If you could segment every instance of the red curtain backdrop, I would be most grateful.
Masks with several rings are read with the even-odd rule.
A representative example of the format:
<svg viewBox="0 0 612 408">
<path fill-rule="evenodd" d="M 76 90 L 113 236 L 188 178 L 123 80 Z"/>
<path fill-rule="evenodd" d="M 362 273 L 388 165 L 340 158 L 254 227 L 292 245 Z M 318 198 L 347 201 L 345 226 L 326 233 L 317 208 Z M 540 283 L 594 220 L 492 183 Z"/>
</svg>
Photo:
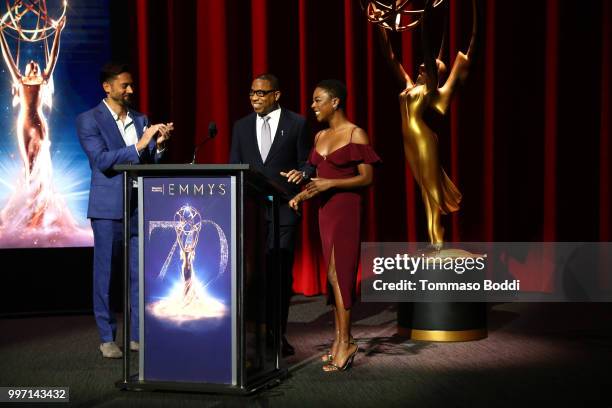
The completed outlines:
<svg viewBox="0 0 612 408">
<path fill-rule="evenodd" d="M 520 9 L 514 1 L 479 1 L 481 20 L 477 57 L 467 81 L 454 100 L 449 117 L 436 123 L 443 165 L 464 196 L 461 211 L 445 219 L 448 240 L 461 241 L 604 241 L 610 240 L 610 37 L 611 4 L 606 0 L 580 2 L 545 0 L 530 2 L 528 10 Z M 282 82 L 282 106 L 307 116 L 314 132 L 320 129 L 309 109 L 313 88 L 321 79 L 336 78 L 346 82 L 349 92 L 347 115 L 366 131 L 385 164 L 376 171 L 375 184 L 367 193 L 364 241 L 427 241 L 425 219 L 418 188 L 403 157 L 398 98 L 403 85 L 396 83 L 380 52 L 374 28 L 367 23 L 357 0 L 133 0 L 112 2 L 114 58 L 130 61 L 136 69 L 140 109 L 154 121 L 174 121 L 176 129 L 170 155 L 174 163 L 190 162 L 194 146 L 206 136 L 209 121 L 216 121 L 220 134 L 198 151 L 198 163 L 226 163 L 230 149 L 232 123 L 250 112 L 248 92 L 253 75 L 268 71 L 276 74 Z M 325 271 L 322 266 L 315 202 L 306 205 L 296 257 L 294 290 L 309 295 L 325 291 Z M 466 49 L 471 29 L 471 0 L 449 0 L 447 66 L 451 64 L 457 51 Z M 394 48 L 412 76 L 421 60 L 419 31 L 393 35 Z"/>
</svg>

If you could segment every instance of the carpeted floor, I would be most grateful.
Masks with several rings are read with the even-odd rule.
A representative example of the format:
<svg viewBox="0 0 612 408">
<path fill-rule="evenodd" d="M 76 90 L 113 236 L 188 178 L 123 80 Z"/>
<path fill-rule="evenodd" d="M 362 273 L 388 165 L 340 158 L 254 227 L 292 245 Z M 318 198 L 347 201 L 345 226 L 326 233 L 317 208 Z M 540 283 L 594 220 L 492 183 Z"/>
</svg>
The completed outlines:
<svg viewBox="0 0 612 408">
<path fill-rule="evenodd" d="M 296 296 L 292 305 L 288 337 L 298 353 L 287 361 L 291 375 L 281 385 L 249 397 L 223 396 L 173 392 L 125 392 L 117 390 L 113 383 L 121 377 L 121 360 L 106 360 L 99 355 L 97 333 L 92 315 L 0 319 L 0 386 L 69 386 L 71 403 L 58 406 L 99 407 L 398 407 L 432 407 L 565 406 L 612 407 L 612 304 L 534 304 L 520 303 L 494 305 L 489 312 L 489 338 L 480 341 L 460 343 L 434 343 L 409 341 L 395 336 L 395 305 L 360 303 L 354 309 L 354 332 L 361 349 L 351 370 L 345 373 L 323 373 L 319 357 L 327 349 L 332 333 L 331 315 L 322 297 L 309 298 Z M 27 406 L 12 403 L 8 406 Z"/>
</svg>

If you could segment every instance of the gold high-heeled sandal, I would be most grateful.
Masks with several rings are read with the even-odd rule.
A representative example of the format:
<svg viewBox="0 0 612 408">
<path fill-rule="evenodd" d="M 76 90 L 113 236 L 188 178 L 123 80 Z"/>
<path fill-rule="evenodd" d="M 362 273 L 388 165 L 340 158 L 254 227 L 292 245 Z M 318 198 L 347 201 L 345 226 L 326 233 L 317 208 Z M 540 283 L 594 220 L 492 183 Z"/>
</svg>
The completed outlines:
<svg viewBox="0 0 612 408">
<path fill-rule="evenodd" d="M 325 372 L 329 372 L 344 371 L 348 370 L 351 366 L 355 357 L 359 350 L 359 346 L 355 344 L 356 346 L 355 350 L 347 357 L 347 359 L 343 365 L 341 366 L 338 365 L 333 362 L 331 362 L 322 367 Z M 351 344 L 350 340 L 347 342 L 341 342 L 343 343 L 347 343 Z M 325 368 L 328 367 L 328 369 Z"/>
<path fill-rule="evenodd" d="M 327 354 L 324 354 L 321 358 L 322 362 L 327 363 L 332 362 L 334 357 L 332 353 L 331 354 L 331 350 L 332 349 L 328 350 Z M 356 340 L 351 336 L 349 340 L 349 343 L 352 344 L 356 344 Z"/>
</svg>

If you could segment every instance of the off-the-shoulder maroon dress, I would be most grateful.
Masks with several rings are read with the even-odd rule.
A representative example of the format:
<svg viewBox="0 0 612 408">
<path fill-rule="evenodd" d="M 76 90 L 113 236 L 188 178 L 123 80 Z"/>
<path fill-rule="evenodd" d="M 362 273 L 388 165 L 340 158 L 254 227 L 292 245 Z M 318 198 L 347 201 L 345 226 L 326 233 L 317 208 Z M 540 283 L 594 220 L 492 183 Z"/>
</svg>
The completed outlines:
<svg viewBox="0 0 612 408">
<path fill-rule="evenodd" d="M 362 204 L 362 189 L 349 190 L 332 188 L 320 194 L 319 227 L 325 264 L 329 265 L 333 253 L 336 269 L 336 273 L 345 309 L 351 308 L 355 299 L 356 280 L 360 250 L 361 216 Z M 348 144 L 323 157 L 316 149 L 316 141 L 308 160 L 317 170 L 317 177 L 329 179 L 350 178 L 359 174 L 357 167 L 360 163 L 371 164 L 382 162 L 370 145 L 352 143 L 353 127 Z M 328 287 L 329 302 L 333 303 L 333 291 Z"/>
</svg>

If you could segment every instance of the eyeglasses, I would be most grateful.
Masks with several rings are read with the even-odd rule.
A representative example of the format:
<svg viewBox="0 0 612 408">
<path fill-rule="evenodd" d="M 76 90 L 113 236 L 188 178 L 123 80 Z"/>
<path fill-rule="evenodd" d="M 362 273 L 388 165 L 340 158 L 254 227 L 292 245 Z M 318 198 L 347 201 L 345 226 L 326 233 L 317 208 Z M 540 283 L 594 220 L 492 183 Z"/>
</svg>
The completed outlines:
<svg viewBox="0 0 612 408">
<path fill-rule="evenodd" d="M 276 91 L 275 89 L 269 90 L 256 90 L 250 89 L 249 94 L 249 96 L 257 95 L 258 97 L 262 97 L 267 95 L 268 94 Z"/>
</svg>

